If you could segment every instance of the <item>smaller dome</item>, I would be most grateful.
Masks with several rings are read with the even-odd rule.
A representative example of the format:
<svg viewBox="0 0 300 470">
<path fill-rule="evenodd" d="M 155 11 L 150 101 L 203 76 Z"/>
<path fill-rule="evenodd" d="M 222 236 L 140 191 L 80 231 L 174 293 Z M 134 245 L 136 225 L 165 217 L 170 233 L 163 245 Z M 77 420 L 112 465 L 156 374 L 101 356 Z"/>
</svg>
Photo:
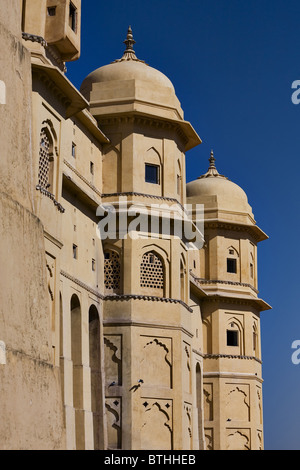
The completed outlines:
<svg viewBox="0 0 300 470">
<path fill-rule="evenodd" d="M 210 164 L 208 171 L 196 180 L 192 181 L 186 185 L 187 198 L 191 201 L 200 204 L 202 203 L 206 206 L 217 205 L 219 209 L 226 210 L 232 212 L 239 212 L 252 214 L 252 210 L 248 202 L 247 196 L 243 189 L 223 175 L 219 174 L 215 166 L 215 159 L 212 152 L 209 160 Z"/>
</svg>

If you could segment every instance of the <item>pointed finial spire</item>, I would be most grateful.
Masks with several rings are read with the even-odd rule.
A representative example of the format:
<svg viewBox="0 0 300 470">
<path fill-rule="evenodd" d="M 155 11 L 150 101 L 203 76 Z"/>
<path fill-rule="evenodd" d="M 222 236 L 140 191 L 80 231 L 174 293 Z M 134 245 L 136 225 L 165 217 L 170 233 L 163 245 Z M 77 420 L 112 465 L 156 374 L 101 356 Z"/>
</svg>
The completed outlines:
<svg viewBox="0 0 300 470">
<path fill-rule="evenodd" d="M 133 61 L 137 61 L 142 63 L 146 63 L 143 61 L 138 59 L 135 54 L 133 47 L 136 42 L 133 38 L 132 29 L 130 25 L 128 28 L 126 40 L 125 39 L 124 43 L 126 46 L 126 48 L 123 55 L 121 59 L 116 59 L 113 63 L 117 62 L 133 60 Z"/>
<path fill-rule="evenodd" d="M 216 169 L 215 162 L 215 160 L 213 150 L 211 150 L 209 161 L 210 162 L 209 169 Z"/>
<path fill-rule="evenodd" d="M 124 52 L 132 52 L 134 55 L 135 53 L 132 46 L 137 42 L 133 39 L 132 29 L 130 25 L 127 32 L 127 37 L 124 43 L 126 46 L 126 51 Z"/>
<path fill-rule="evenodd" d="M 216 168 L 215 163 L 216 159 L 215 159 L 213 150 L 211 150 L 210 154 L 209 163 L 209 167 L 207 172 L 203 175 L 198 178 L 198 179 L 210 177 L 219 177 L 227 179 L 229 179 L 223 175 L 219 174 L 218 170 Z"/>
</svg>

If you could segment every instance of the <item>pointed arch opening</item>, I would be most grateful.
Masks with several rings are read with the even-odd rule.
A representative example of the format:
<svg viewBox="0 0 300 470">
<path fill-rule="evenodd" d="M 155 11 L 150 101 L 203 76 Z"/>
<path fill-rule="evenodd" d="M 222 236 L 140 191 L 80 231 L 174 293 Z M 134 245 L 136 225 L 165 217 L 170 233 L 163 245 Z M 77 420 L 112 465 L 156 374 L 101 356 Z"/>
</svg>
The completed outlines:
<svg viewBox="0 0 300 470">
<path fill-rule="evenodd" d="M 113 249 L 107 247 L 104 250 L 104 290 L 106 294 L 121 294 L 121 264 L 120 253 Z"/>
<path fill-rule="evenodd" d="M 231 246 L 227 248 L 227 259 L 226 261 L 227 273 L 234 274 L 238 274 L 239 265 L 238 264 L 239 254 L 237 250 L 232 246 Z"/>
<path fill-rule="evenodd" d="M 96 306 L 92 304 L 89 309 L 89 362 L 91 378 L 91 408 L 93 420 L 94 450 L 99 450 L 102 448 L 103 436 L 103 399 L 101 389 L 102 391 L 101 366 L 101 352 L 100 329 L 100 322 L 98 310 Z"/>
<path fill-rule="evenodd" d="M 243 327 L 239 321 L 235 318 L 231 318 L 227 324 L 226 331 L 226 344 L 227 348 L 230 348 L 231 352 L 238 355 L 242 355 L 244 350 L 244 342 L 243 331 L 244 331 Z"/>
<path fill-rule="evenodd" d="M 82 317 L 80 301 L 77 295 L 73 294 L 71 298 L 70 306 L 71 312 L 71 357 L 73 368 L 73 405 L 75 412 L 75 426 L 76 448 L 77 450 L 81 450 L 85 448 L 85 430 L 83 416 L 83 382 L 82 378 L 83 374 L 82 355 Z"/>
<path fill-rule="evenodd" d="M 156 251 L 152 250 L 143 254 L 140 266 L 140 286 L 143 293 L 155 296 L 163 297 L 165 294 L 165 267 L 163 259 Z"/>
</svg>

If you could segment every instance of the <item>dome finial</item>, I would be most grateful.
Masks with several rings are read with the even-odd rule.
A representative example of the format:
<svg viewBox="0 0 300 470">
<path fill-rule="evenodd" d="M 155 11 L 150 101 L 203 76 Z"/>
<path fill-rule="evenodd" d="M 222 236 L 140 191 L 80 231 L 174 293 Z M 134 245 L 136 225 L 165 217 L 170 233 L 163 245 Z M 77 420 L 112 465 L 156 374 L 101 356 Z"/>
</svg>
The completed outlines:
<svg viewBox="0 0 300 470">
<path fill-rule="evenodd" d="M 144 61 L 138 59 L 135 54 L 133 47 L 136 42 L 133 38 L 132 29 L 130 25 L 128 28 L 126 40 L 124 42 L 125 46 L 126 44 L 126 49 L 121 59 L 117 59 L 112 63 L 117 62 L 127 61 L 131 60 L 140 62 L 145 63 Z"/>
<path fill-rule="evenodd" d="M 130 25 L 127 32 L 127 37 L 124 43 L 126 46 L 126 51 L 124 52 L 132 52 L 134 55 L 135 53 L 132 46 L 137 42 L 133 39 L 132 29 Z"/>
<path fill-rule="evenodd" d="M 211 150 L 209 161 L 210 162 L 209 169 L 216 169 L 215 162 L 215 160 L 213 150 Z"/>
<path fill-rule="evenodd" d="M 209 163 L 209 167 L 207 172 L 203 175 L 198 178 L 198 179 L 210 177 L 219 177 L 227 179 L 224 175 L 220 175 L 217 169 L 216 168 L 215 163 L 216 159 L 215 159 L 213 150 L 211 150 L 210 154 Z"/>
</svg>

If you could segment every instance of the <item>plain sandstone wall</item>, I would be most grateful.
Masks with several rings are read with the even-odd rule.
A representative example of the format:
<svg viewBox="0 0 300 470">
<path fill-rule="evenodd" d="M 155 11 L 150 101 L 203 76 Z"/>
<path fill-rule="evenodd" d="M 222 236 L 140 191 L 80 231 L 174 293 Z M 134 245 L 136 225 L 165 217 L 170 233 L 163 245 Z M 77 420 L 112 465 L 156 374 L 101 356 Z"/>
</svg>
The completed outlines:
<svg viewBox="0 0 300 470">
<path fill-rule="evenodd" d="M 31 75 L 30 54 L 22 44 L 20 0 L 0 0 L 0 81 L 5 89 L 0 106 L 0 298 L 0 339 L 2 347 L 0 357 L 0 449 L 61 449 L 65 447 L 65 436 L 59 370 L 52 365 L 51 335 L 46 279 L 45 251 L 42 224 L 33 214 L 32 204 L 34 187 L 32 179 L 31 128 Z"/>
</svg>

